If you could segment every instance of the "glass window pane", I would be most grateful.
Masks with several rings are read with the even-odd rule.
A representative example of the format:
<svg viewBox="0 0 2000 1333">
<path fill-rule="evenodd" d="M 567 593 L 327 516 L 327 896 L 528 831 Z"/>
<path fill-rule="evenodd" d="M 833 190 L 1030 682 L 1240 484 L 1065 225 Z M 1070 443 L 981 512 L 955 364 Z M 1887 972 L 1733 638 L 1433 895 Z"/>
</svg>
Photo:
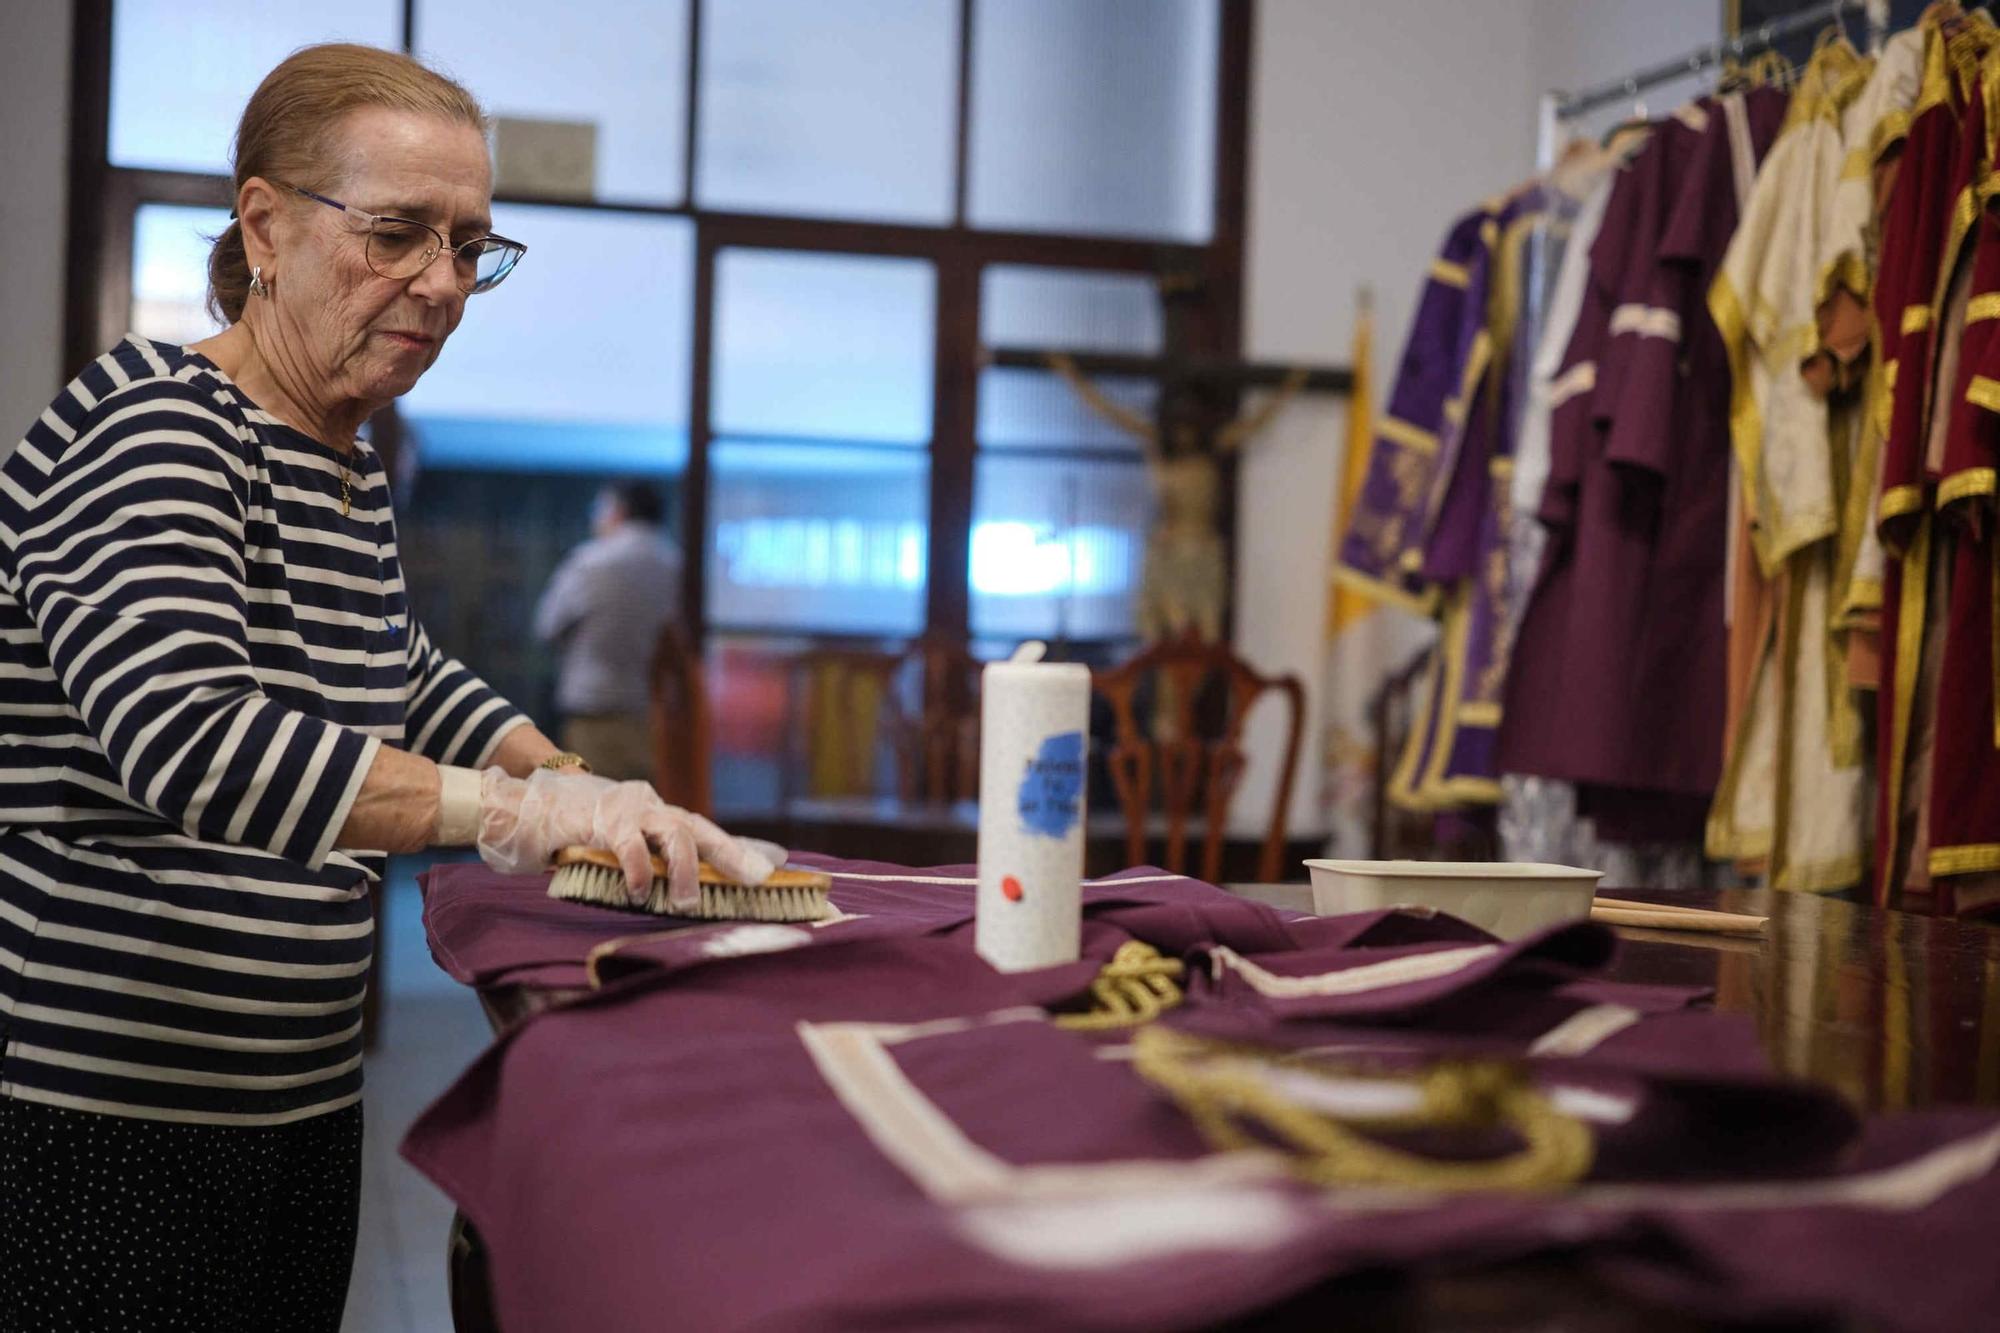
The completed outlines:
<svg viewBox="0 0 2000 1333">
<path fill-rule="evenodd" d="M 567 4 L 535 7 L 532 17 L 488 0 L 421 0 L 416 9 L 415 49 L 469 86 L 491 115 L 589 123 L 595 125 L 595 197 L 619 201 L 677 204 L 684 198 L 689 0 L 570 0 Z"/>
<path fill-rule="evenodd" d="M 145 338 L 177 344 L 199 341 L 222 328 L 205 310 L 211 240 L 228 226 L 228 210 L 144 203 L 136 210 L 133 223 L 132 302 L 128 327 Z"/>
<path fill-rule="evenodd" d="M 981 337 L 984 346 L 1055 348 L 1156 355 L 1162 350 L 1162 316 L 1154 279 L 1147 275 L 994 264 L 982 276 Z M 1086 406 L 1071 387 L 1052 372 L 998 367 L 981 371 L 978 436 L 982 447 L 1078 447 L 1139 449 L 1138 440 Z M 1107 397 L 1150 419 L 1157 392 L 1152 380 L 1098 376 L 1092 382 Z"/>
<path fill-rule="evenodd" d="M 345 0 L 339 5 L 269 0 L 117 0 L 113 12 L 109 153 L 112 165 L 227 174 L 232 140 L 245 103 L 265 75 L 296 48 L 338 39 L 400 50 L 403 0 Z"/>
<path fill-rule="evenodd" d="M 922 629 L 927 558 L 928 462 L 926 454 L 904 449 L 731 440 L 716 442 L 711 451 L 711 537 L 707 576 L 707 615 L 711 626 L 843 633 L 916 634 Z"/>
<path fill-rule="evenodd" d="M 1145 355 L 1157 354 L 1162 348 L 1162 318 L 1157 283 L 1151 274 L 1000 264 L 987 266 L 981 278 L 981 337 L 990 345 L 1052 345 Z"/>
<path fill-rule="evenodd" d="M 530 250 L 501 287 L 467 301 L 464 317 L 436 363 L 403 402 L 426 465 L 577 472 L 677 472 L 686 461 L 691 362 L 693 224 L 685 218 L 502 203 L 494 208 L 495 231 L 525 243 Z"/>
<path fill-rule="evenodd" d="M 924 446 L 931 437 L 936 275 L 928 261 L 731 248 L 717 256 L 712 423 L 718 434 L 804 437 Z"/>
<path fill-rule="evenodd" d="M 935 224 L 950 223 L 953 213 L 958 27 L 957 0 L 729 0 L 703 9 L 697 196 L 704 208 Z"/>
<path fill-rule="evenodd" d="M 1212 224 L 1219 21 L 1216 0 L 977 0 L 974 10 L 968 220 L 981 227 L 1145 236 L 1201 243 L 1209 238 Z"/>
<path fill-rule="evenodd" d="M 978 460 L 970 551 L 971 625 L 974 636 L 1001 638 L 1036 636 L 1059 640 L 1125 637 L 1135 633 L 1134 609 L 1153 501 L 1146 468 L 1138 462 L 1025 458 L 986 454 Z"/>
</svg>

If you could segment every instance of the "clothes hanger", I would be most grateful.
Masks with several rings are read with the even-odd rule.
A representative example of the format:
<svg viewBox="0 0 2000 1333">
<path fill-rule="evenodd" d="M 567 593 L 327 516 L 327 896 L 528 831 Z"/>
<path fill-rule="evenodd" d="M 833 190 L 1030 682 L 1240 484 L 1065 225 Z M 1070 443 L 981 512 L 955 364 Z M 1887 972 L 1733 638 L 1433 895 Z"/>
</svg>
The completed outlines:
<svg viewBox="0 0 2000 1333">
<path fill-rule="evenodd" d="M 1757 57 L 1756 68 L 1759 79 L 1759 86 L 1788 90 L 1796 86 L 1802 70 L 1776 49 L 1767 49 Z"/>
<path fill-rule="evenodd" d="M 1635 79 L 1627 79 L 1625 83 L 1626 94 L 1633 100 L 1632 112 L 1628 118 L 1607 130 L 1600 140 L 1600 146 L 1608 149 L 1620 135 L 1638 129 L 1650 129 L 1651 121 Z"/>
<path fill-rule="evenodd" d="M 1715 61 L 1717 75 L 1712 91 L 1715 95 L 1739 91 L 1751 85 L 1751 67 L 1734 55 L 1723 56 L 1719 45 L 1715 49 L 1717 57 Z"/>
</svg>

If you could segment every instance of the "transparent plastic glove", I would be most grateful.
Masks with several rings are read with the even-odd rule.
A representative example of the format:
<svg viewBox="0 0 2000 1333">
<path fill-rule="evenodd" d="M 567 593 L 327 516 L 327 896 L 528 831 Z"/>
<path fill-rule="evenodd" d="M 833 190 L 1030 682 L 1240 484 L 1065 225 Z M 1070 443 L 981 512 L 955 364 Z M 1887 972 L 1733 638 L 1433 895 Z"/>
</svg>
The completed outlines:
<svg viewBox="0 0 2000 1333">
<path fill-rule="evenodd" d="M 789 862 L 789 850 L 775 843 L 757 838 L 740 837 L 735 840 L 747 849 L 753 851 L 768 861 L 776 868 L 781 868 Z"/>
<path fill-rule="evenodd" d="M 486 864 L 503 873 L 530 873 L 544 869 L 559 849 L 586 845 L 618 856 L 633 901 L 642 901 L 651 892 L 651 856 L 657 852 L 668 866 L 669 904 L 675 910 L 692 910 L 699 901 L 698 865 L 704 858 L 734 882 L 761 883 L 776 869 L 772 862 L 704 818 L 665 803 L 645 782 L 615 783 L 596 776 L 538 771 L 523 781 L 492 767 L 482 774 L 479 852 Z"/>
</svg>

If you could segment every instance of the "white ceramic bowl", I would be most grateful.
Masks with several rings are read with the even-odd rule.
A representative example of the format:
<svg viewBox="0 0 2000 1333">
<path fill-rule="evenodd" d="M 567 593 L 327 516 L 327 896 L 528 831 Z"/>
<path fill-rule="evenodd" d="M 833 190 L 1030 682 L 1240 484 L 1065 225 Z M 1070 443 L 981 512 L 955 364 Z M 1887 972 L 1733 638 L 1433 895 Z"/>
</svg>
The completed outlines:
<svg viewBox="0 0 2000 1333">
<path fill-rule="evenodd" d="M 1340 860 L 1315 859 L 1304 862 L 1310 871 L 1316 914 L 1331 915 L 1412 906 L 1447 912 L 1505 938 L 1516 938 L 1565 921 L 1587 918 L 1601 872 L 1551 864 Z"/>
</svg>

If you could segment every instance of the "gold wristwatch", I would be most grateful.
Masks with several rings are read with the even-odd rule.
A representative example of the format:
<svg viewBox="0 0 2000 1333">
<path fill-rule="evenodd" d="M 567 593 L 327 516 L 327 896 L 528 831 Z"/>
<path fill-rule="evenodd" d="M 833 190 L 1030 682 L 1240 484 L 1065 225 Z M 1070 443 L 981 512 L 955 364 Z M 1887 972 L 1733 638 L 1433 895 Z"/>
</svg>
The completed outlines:
<svg viewBox="0 0 2000 1333">
<path fill-rule="evenodd" d="M 574 769 L 586 774 L 592 773 L 590 765 L 581 755 L 574 752 L 557 752 L 539 763 L 538 768 L 554 771 Z"/>
</svg>

